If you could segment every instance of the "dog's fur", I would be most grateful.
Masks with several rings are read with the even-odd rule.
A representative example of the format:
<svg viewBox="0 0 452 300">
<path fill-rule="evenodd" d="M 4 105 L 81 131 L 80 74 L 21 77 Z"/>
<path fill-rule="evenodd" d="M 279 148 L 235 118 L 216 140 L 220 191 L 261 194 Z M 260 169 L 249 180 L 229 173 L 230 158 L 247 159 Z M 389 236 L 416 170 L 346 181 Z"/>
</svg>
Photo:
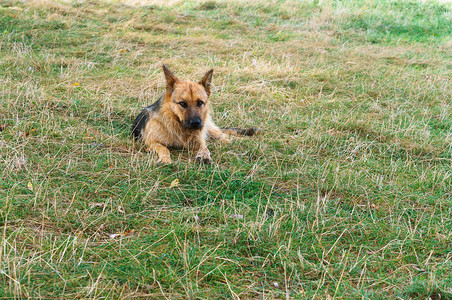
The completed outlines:
<svg viewBox="0 0 452 300">
<path fill-rule="evenodd" d="M 243 135 L 254 135 L 258 130 L 254 128 L 246 129 L 231 128 L 222 130 L 215 125 L 209 113 L 209 98 L 211 90 L 211 82 L 213 73 L 213 69 L 208 71 L 198 83 L 191 81 L 181 81 L 163 64 L 163 69 L 166 80 L 166 92 L 154 103 L 143 110 L 136 118 L 133 125 L 133 134 L 136 140 L 142 140 L 149 149 L 157 153 L 158 157 L 157 162 L 164 163 L 172 163 L 168 147 L 187 148 L 197 151 L 196 159 L 208 163 L 212 162 L 211 156 L 206 144 L 206 139 L 209 137 L 225 142 L 230 142 L 229 138 L 229 134 Z"/>
</svg>

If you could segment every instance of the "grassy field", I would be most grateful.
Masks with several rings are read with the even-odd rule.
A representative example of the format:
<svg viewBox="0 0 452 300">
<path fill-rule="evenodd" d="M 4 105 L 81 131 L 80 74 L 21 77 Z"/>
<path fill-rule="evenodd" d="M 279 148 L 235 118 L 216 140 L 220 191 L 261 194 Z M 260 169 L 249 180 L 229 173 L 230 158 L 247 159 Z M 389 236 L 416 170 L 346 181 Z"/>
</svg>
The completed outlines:
<svg viewBox="0 0 452 300">
<path fill-rule="evenodd" d="M 335 1 L 129 1 L 7 1 L 0 2 L 0 298 L 50 299 L 215 298 L 252 299 L 452 299 L 452 89 L 450 85 L 452 62 L 452 5 L 448 2 L 379 0 Z M 263 134 L 250 138 L 235 138 L 231 145 L 208 143 L 215 165 L 201 165 L 193 161 L 194 154 L 184 150 L 172 151 L 173 165 L 154 165 L 151 155 L 133 143 L 130 134 L 132 121 L 142 108 L 152 103 L 165 90 L 161 64 L 165 63 L 182 79 L 200 79 L 209 68 L 215 68 L 212 102 L 217 125 L 231 127 L 259 126 Z"/>
</svg>

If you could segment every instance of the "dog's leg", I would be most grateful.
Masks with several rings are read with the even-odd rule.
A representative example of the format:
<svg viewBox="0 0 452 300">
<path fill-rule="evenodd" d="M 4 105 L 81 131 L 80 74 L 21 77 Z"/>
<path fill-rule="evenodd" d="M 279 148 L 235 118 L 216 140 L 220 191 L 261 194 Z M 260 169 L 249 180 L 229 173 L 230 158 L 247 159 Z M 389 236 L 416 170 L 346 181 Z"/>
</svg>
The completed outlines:
<svg viewBox="0 0 452 300">
<path fill-rule="evenodd" d="M 231 142 L 230 138 L 229 140 L 229 135 L 222 132 L 222 131 L 219 127 L 214 124 L 213 120 L 209 117 L 206 122 L 206 127 L 208 136 L 214 139 L 218 140 L 222 143 L 226 144 L 230 144 Z"/>
<path fill-rule="evenodd" d="M 199 136 L 195 142 L 195 149 L 197 149 L 196 159 L 201 162 L 205 163 L 209 163 L 209 164 L 213 162 L 210 155 L 210 152 L 207 147 L 204 138 L 201 136 Z"/>
<path fill-rule="evenodd" d="M 157 163 L 165 163 L 169 164 L 172 163 L 172 162 L 169 149 L 160 143 L 153 141 L 147 141 L 146 144 L 148 147 L 149 151 L 153 151 L 153 152 L 157 153 L 158 157 Z"/>
</svg>

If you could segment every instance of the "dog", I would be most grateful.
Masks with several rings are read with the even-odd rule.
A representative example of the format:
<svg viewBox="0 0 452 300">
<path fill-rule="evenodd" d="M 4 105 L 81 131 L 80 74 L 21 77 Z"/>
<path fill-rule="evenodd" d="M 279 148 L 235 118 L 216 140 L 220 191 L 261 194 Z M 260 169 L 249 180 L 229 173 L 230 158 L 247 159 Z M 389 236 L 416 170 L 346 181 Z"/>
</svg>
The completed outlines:
<svg viewBox="0 0 452 300">
<path fill-rule="evenodd" d="M 143 109 L 134 121 L 132 133 L 136 141 L 142 140 L 149 151 L 157 153 L 158 158 L 157 163 L 172 163 L 169 148 L 187 148 L 196 151 L 196 160 L 206 163 L 212 163 L 210 152 L 205 144 L 208 137 L 230 144 L 230 135 L 245 135 L 250 136 L 257 133 L 257 128 L 242 129 L 236 128 L 227 128 L 221 129 L 215 125 L 209 112 L 209 97 L 211 93 L 211 83 L 214 69 L 209 70 L 199 82 L 187 81 L 181 81 L 171 72 L 167 66 L 163 64 L 163 70 L 166 81 L 166 91 L 155 103 Z"/>
</svg>

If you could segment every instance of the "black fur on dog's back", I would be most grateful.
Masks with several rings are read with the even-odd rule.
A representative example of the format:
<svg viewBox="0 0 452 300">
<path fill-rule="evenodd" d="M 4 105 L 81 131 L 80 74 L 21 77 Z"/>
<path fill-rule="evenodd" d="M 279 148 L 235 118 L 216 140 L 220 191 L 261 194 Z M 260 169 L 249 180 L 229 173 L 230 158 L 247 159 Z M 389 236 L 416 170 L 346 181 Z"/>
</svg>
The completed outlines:
<svg viewBox="0 0 452 300">
<path fill-rule="evenodd" d="M 132 133 L 135 139 L 135 140 L 139 140 L 142 134 L 142 130 L 143 130 L 148 120 L 148 115 L 147 108 L 145 108 L 136 118 L 133 123 Z"/>
<path fill-rule="evenodd" d="M 149 112 L 158 112 L 160 109 L 161 105 L 162 95 L 156 102 L 149 106 L 143 109 L 140 113 L 136 118 L 133 123 L 132 133 L 136 141 L 140 139 L 142 135 L 142 131 L 145 127 L 149 119 Z"/>
</svg>

